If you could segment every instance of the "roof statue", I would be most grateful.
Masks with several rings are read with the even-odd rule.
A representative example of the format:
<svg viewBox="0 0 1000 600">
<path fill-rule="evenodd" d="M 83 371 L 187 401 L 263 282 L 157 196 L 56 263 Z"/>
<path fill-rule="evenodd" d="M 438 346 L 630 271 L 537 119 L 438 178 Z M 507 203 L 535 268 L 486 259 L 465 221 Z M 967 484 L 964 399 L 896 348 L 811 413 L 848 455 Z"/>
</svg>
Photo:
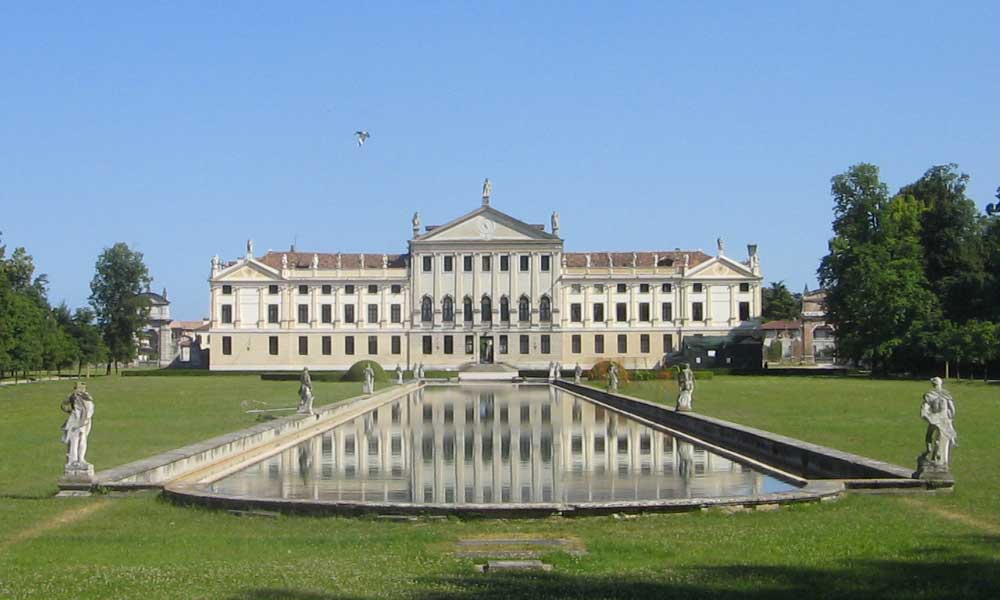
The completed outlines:
<svg viewBox="0 0 1000 600">
<path fill-rule="evenodd" d="M 363 253 L 359 255 L 360 269 L 364 271 L 365 265 L 365 256 Z"/>
<path fill-rule="evenodd" d="M 421 226 L 421 221 L 420 217 L 419 212 L 415 212 L 412 218 L 412 228 L 413 236 L 416 237 L 419 235 L 419 231 Z"/>
<path fill-rule="evenodd" d="M 607 253 L 608 262 L 608 266 L 609 268 L 613 268 L 613 258 L 611 253 Z"/>
<path fill-rule="evenodd" d="M 717 237 L 717 245 L 718 253 L 720 256 L 724 254 L 724 242 L 723 238 L 719 237 L 718 239 Z"/>
<path fill-rule="evenodd" d="M 382 257 L 382 269 L 387 269 L 388 267 L 388 258 L 387 254 L 383 254 Z"/>
<path fill-rule="evenodd" d="M 551 217 L 551 227 L 553 235 L 559 235 L 560 225 L 560 220 L 559 213 L 554 211 Z"/>
<path fill-rule="evenodd" d="M 631 267 L 635 269 L 638 265 L 638 257 L 636 252 L 632 252 L 631 263 Z"/>
<path fill-rule="evenodd" d="M 339 271 L 342 267 L 342 254 L 338 252 L 336 262 L 336 267 Z"/>
<path fill-rule="evenodd" d="M 252 258 L 254 254 L 254 250 L 253 241 L 249 238 L 246 243 L 246 255 L 248 258 Z"/>
<path fill-rule="evenodd" d="M 281 261 L 282 270 L 283 269 L 287 269 L 288 267 L 288 258 L 287 254 L 282 254 Z"/>
<path fill-rule="evenodd" d="M 591 269 L 591 256 L 589 253 L 585 255 L 585 264 L 587 269 Z"/>
<path fill-rule="evenodd" d="M 319 265 L 319 258 L 318 254 L 314 253 L 312 257 L 311 266 L 312 269 L 314 270 L 318 269 Z"/>
<path fill-rule="evenodd" d="M 483 182 L 482 197 L 482 202 L 483 206 L 489 206 L 492 193 L 492 185 L 489 179 L 487 178 Z"/>
</svg>

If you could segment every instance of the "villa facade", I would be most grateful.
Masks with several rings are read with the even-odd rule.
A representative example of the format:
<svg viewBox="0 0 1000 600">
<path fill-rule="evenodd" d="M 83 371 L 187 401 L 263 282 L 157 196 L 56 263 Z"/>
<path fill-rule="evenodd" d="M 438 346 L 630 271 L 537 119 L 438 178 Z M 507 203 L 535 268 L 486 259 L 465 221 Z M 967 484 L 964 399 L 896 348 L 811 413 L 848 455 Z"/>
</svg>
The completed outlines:
<svg viewBox="0 0 1000 600">
<path fill-rule="evenodd" d="M 752 330 L 760 323 L 762 275 L 755 245 L 748 245 L 748 258 L 741 262 L 726 255 L 720 240 L 715 257 L 699 251 L 565 252 L 557 214 L 553 214 L 550 227 L 525 223 L 491 207 L 487 184 L 480 207 L 444 225 L 421 228 L 419 216 L 414 214 L 408 252 L 401 254 L 353 254 L 289 251 L 255 256 L 251 241 L 243 258 L 224 264 L 214 257 L 210 279 L 211 320 L 209 334 L 211 370 L 343 370 L 363 358 L 379 362 L 386 369 L 422 364 L 428 369 L 455 369 L 467 363 L 504 363 L 521 368 L 544 369 L 552 362 L 585 367 L 612 358 L 631 368 L 655 368 L 689 335 L 722 335 Z"/>
</svg>

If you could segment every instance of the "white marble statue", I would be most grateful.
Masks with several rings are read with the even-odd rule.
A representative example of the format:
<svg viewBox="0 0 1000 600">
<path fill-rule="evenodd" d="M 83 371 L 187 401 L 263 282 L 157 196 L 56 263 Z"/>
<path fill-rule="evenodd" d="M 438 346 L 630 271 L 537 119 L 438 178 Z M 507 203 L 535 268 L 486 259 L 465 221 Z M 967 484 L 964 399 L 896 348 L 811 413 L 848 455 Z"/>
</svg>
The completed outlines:
<svg viewBox="0 0 1000 600">
<path fill-rule="evenodd" d="M 62 427 L 62 442 L 67 444 L 67 460 L 64 471 L 66 477 L 80 479 L 90 479 L 93 475 L 93 466 L 85 460 L 88 444 L 88 437 L 92 427 L 92 422 L 95 409 L 93 399 L 87 391 L 84 383 L 78 382 L 71 393 L 61 404 L 61 410 L 69 415 Z"/>
<path fill-rule="evenodd" d="M 395 370 L 396 377 L 397 381 L 397 384 L 402 384 L 403 382 L 403 377 L 404 375 L 400 365 L 397 363 Z"/>
<path fill-rule="evenodd" d="M 559 235 L 560 225 L 560 220 L 559 213 L 554 211 L 551 217 L 551 227 L 553 235 Z"/>
<path fill-rule="evenodd" d="M 608 391 L 612 393 L 617 393 L 619 383 L 618 368 L 616 363 L 612 362 L 609 367 L 608 372 Z"/>
<path fill-rule="evenodd" d="M 297 413 L 309 415 L 313 414 L 313 405 L 314 395 L 311 377 L 309 373 L 308 367 L 304 367 L 300 379 L 300 383 L 299 394 L 300 400 Z"/>
<path fill-rule="evenodd" d="M 411 222 L 412 226 L 413 236 L 416 237 L 419 235 L 419 231 L 421 226 L 421 220 L 419 214 L 419 212 L 415 212 L 412 218 Z"/>
<path fill-rule="evenodd" d="M 482 196 L 484 206 L 489 206 L 490 199 L 492 194 L 492 185 L 489 179 L 485 178 L 483 185 Z"/>
<path fill-rule="evenodd" d="M 921 409 L 921 416 L 928 424 L 925 436 L 925 451 L 918 459 L 918 468 L 917 475 L 925 478 L 949 473 L 951 450 L 957 446 L 957 433 L 954 428 L 955 404 L 951 393 L 944 389 L 942 379 L 935 377 L 930 380 L 933 388 L 924 394 Z"/>
<path fill-rule="evenodd" d="M 422 380 L 423 379 L 425 378 L 425 368 L 422 362 L 418 366 L 418 371 L 419 373 L 418 378 Z"/>
<path fill-rule="evenodd" d="M 248 238 L 246 245 L 246 256 L 251 259 L 254 255 L 254 245 L 252 240 Z"/>
<path fill-rule="evenodd" d="M 638 264 L 638 256 L 636 252 L 632 252 L 631 263 L 631 267 L 633 268 L 637 268 Z"/>
<path fill-rule="evenodd" d="M 342 253 L 338 253 L 337 255 L 336 262 L 336 269 L 341 271 L 342 267 Z"/>
<path fill-rule="evenodd" d="M 574 371 L 574 383 L 580 386 L 582 375 L 582 369 L 579 363 L 576 363 Z"/>
<path fill-rule="evenodd" d="M 382 269 L 387 269 L 388 267 L 388 257 L 385 253 L 382 256 Z"/>
<path fill-rule="evenodd" d="M 213 257 L 211 261 L 212 269 L 213 272 L 218 271 L 220 268 L 220 259 L 218 255 L 213 256 Z"/>
<path fill-rule="evenodd" d="M 607 253 L 608 265 L 609 269 L 612 269 L 614 265 L 613 258 L 611 253 Z"/>
<path fill-rule="evenodd" d="M 360 269 L 363 270 L 365 269 L 365 253 L 364 255 L 363 253 L 359 255 L 359 261 Z"/>
<path fill-rule="evenodd" d="M 689 364 L 685 363 L 678 373 L 677 378 L 678 389 L 679 391 L 676 403 L 676 410 L 684 412 L 692 410 L 693 393 L 695 384 L 694 374 Z"/>
<path fill-rule="evenodd" d="M 559 379 L 561 378 L 561 374 L 563 367 L 561 363 L 560 362 L 556 362 L 555 367 L 555 379 Z"/>
<path fill-rule="evenodd" d="M 585 265 L 587 269 L 591 269 L 591 263 L 592 259 L 591 258 L 591 253 L 590 255 L 589 253 L 585 255 Z"/>
<path fill-rule="evenodd" d="M 368 394 L 372 394 L 374 391 L 374 372 L 370 364 L 366 363 L 364 371 L 363 370 L 364 378 L 363 393 Z"/>
<path fill-rule="evenodd" d="M 553 381 L 555 377 L 554 378 L 554 373 L 555 367 L 554 362 L 550 362 L 548 366 L 548 373 L 547 378 L 549 381 Z"/>
<path fill-rule="evenodd" d="M 717 248 L 719 256 L 724 254 L 724 242 L 723 238 L 719 237 L 718 239 L 717 237 Z"/>
<path fill-rule="evenodd" d="M 319 259 L 318 254 L 314 253 L 311 260 L 311 267 L 314 271 L 315 270 L 319 268 Z"/>
<path fill-rule="evenodd" d="M 288 267 L 288 258 L 287 254 L 282 254 L 281 261 L 281 265 L 282 269 L 287 269 Z"/>
</svg>

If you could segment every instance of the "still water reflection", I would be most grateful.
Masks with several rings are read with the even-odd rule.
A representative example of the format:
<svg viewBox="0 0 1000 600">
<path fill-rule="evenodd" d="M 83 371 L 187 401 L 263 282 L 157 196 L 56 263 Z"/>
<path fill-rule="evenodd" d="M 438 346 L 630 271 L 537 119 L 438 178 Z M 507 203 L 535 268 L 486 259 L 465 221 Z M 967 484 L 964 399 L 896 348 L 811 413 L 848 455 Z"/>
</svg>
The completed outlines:
<svg viewBox="0 0 1000 600">
<path fill-rule="evenodd" d="M 791 490 L 792 486 L 585 400 L 549 386 L 508 385 L 492 387 L 430 387 L 386 404 L 212 484 L 211 490 L 228 495 L 319 500 L 458 504 L 627 501 L 747 495 Z"/>
</svg>

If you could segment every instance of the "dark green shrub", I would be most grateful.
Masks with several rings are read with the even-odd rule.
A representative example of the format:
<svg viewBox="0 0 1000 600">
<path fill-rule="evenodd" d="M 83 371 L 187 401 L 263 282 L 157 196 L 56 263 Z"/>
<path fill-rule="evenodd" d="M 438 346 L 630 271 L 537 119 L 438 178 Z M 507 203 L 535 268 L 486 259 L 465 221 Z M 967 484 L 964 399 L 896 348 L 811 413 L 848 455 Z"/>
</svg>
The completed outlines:
<svg viewBox="0 0 1000 600">
<path fill-rule="evenodd" d="M 628 370 L 624 368 L 620 362 L 616 361 L 602 361 L 595 364 L 587 373 L 588 378 L 592 381 L 597 380 L 607 380 L 609 367 L 612 362 L 618 365 L 618 378 L 619 384 L 626 384 L 632 379 Z"/>
<path fill-rule="evenodd" d="M 366 366 L 370 365 L 374 373 L 374 378 L 376 382 L 384 382 L 389 380 L 389 377 L 379 364 L 373 361 L 367 360 L 362 360 L 353 364 L 341 378 L 341 381 L 355 381 L 359 382 L 364 381 L 364 371 Z"/>
</svg>

